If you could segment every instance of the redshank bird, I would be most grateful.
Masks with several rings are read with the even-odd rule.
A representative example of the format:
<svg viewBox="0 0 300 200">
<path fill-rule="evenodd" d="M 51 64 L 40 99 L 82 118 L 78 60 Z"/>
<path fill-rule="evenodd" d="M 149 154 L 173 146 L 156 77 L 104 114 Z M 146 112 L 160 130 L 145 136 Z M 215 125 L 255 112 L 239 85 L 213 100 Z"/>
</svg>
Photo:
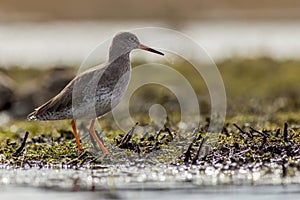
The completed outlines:
<svg viewBox="0 0 300 200">
<path fill-rule="evenodd" d="M 157 54 L 164 55 L 164 54 L 145 45 L 141 44 L 139 40 L 135 34 L 128 32 L 120 32 L 115 35 L 110 46 L 108 61 L 99 66 L 90 69 L 78 75 L 57 95 L 41 106 L 35 109 L 35 111 L 28 115 L 28 120 L 60 120 L 71 119 L 71 124 L 73 132 L 77 145 L 79 151 L 81 151 L 81 146 L 76 127 L 76 119 L 86 119 L 91 120 L 89 128 L 89 132 L 102 150 L 104 154 L 109 153 L 96 134 L 94 128 L 95 120 L 110 111 L 118 104 L 125 93 L 130 80 L 131 68 L 129 55 L 132 50 L 137 49 L 146 50 Z"/>
</svg>

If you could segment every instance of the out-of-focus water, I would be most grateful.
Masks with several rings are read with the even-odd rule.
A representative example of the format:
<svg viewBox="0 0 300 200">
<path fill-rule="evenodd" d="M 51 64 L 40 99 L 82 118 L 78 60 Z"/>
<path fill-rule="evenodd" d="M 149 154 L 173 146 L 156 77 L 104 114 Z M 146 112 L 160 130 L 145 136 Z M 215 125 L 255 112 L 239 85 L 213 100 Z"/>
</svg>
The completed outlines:
<svg viewBox="0 0 300 200">
<path fill-rule="evenodd" d="M 290 186 L 261 186 L 257 187 L 253 186 L 234 186 L 212 187 L 206 187 L 197 189 L 185 190 L 134 190 L 120 190 L 102 191 L 90 192 L 82 191 L 84 192 L 61 191 L 48 190 L 36 188 L 4 186 L 0 190 L 0 199 L 13 200 L 27 199 L 34 200 L 64 200 L 68 199 L 79 200 L 114 199 L 128 199 L 132 200 L 143 199 L 156 199 L 167 200 L 172 199 L 177 200 L 187 199 L 191 200 L 195 199 L 200 200 L 220 200 L 218 199 L 227 200 L 263 200 L 270 199 L 274 200 L 291 199 L 299 199 L 300 195 L 300 191 L 299 186 L 295 185 Z"/>
<path fill-rule="evenodd" d="M 238 199 L 250 200 L 257 199 L 299 199 L 300 195 L 299 178 L 298 172 L 294 176 L 283 178 L 279 172 L 281 170 L 276 170 L 272 173 L 258 172 L 252 172 L 244 170 L 234 171 L 230 171 L 223 173 L 212 168 L 205 170 L 205 173 L 199 171 L 197 166 L 187 167 L 183 166 L 163 165 L 139 165 L 135 166 L 125 165 L 105 165 L 97 169 L 92 170 L 88 168 L 76 169 L 40 169 L 36 168 L 14 169 L 7 167 L 0 170 L 0 199 L 16 199 L 27 198 L 31 200 L 40 199 L 82 199 L 182 199 L 221 199 L 225 200 Z"/>
<path fill-rule="evenodd" d="M 27 66 L 46 67 L 56 65 L 79 65 L 97 45 L 110 37 L 116 32 L 123 30 L 130 30 L 135 28 L 152 27 L 160 27 L 167 28 L 168 26 L 161 22 L 137 21 L 126 21 L 122 22 L 108 21 L 57 21 L 53 22 L 20 22 L 0 23 L 0 66 L 10 66 L 15 65 L 29 67 Z M 296 21 L 204 21 L 199 22 L 195 21 L 183 24 L 178 30 L 190 37 L 205 48 L 210 56 L 215 59 L 223 59 L 234 55 L 243 56 L 270 56 L 276 58 L 300 58 L 300 53 L 299 49 L 300 45 L 300 22 Z M 163 44 L 164 38 L 157 37 L 153 40 L 159 40 Z M 174 38 L 174 43 L 180 42 Z M 145 41 L 145 43 L 151 43 L 151 41 Z"/>
</svg>

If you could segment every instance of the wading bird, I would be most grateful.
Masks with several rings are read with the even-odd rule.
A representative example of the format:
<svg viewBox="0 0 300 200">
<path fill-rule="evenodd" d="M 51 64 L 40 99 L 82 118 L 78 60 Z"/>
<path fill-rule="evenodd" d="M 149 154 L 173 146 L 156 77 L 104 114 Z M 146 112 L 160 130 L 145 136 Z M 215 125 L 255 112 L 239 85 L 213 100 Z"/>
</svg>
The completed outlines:
<svg viewBox="0 0 300 200">
<path fill-rule="evenodd" d="M 78 75 L 57 95 L 41 106 L 35 109 L 35 111 L 28 115 L 28 120 L 60 120 L 71 119 L 72 128 L 79 151 L 81 151 L 81 146 L 76 127 L 76 119 L 86 119 L 91 120 L 89 128 L 89 132 L 104 153 L 109 153 L 96 134 L 94 128 L 94 124 L 97 117 L 100 117 L 113 109 L 120 101 L 126 91 L 130 79 L 131 67 L 129 55 L 132 50 L 137 49 L 145 50 L 162 55 L 165 55 L 163 53 L 141 44 L 139 40 L 135 34 L 128 32 L 123 32 L 115 34 L 110 47 L 108 61 L 99 66 L 90 69 Z"/>
</svg>

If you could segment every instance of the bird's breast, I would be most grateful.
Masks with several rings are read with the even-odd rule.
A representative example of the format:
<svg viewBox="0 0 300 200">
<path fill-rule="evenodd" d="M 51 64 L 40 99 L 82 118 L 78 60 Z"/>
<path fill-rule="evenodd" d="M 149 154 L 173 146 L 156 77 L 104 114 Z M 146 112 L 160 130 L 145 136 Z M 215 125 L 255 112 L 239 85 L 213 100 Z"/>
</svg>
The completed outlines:
<svg viewBox="0 0 300 200">
<path fill-rule="evenodd" d="M 130 80 L 131 68 L 129 61 L 120 63 L 110 63 L 107 68 L 91 73 L 87 74 L 83 77 L 81 77 L 80 82 L 78 82 L 77 93 L 77 94 L 73 100 L 73 114 L 75 114 L 76 118 L 88 118 L 90 119 L 101 116 L 112 110 L 121 100 L 125 93 L 127 89 Z"/>
<path fill-rule="evenodd" d="M 116 80 L 115 84 L 112 85 L 114 85 L 112 89 L 111 87 L 111 92 L 110 96 L 111 102 L 111 106 L 112 108 L 116 106 L 121 100 L 125 93 L 128 87 L 129 82 L 130 80 L 131 72 L 130 70 L 126 72 L 117 80 Z"/>
</svg>

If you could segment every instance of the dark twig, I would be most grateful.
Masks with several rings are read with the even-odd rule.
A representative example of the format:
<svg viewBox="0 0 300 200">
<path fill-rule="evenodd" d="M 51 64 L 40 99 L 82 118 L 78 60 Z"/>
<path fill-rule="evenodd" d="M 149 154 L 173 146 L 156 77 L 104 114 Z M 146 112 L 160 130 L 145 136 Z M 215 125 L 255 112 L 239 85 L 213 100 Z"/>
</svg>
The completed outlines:
<svg viewBox="0 0 300 200">
<path fill-rule="evenodd" d="M 191 157 L 191 150 L 193 145 L 197 140 L 201 138 L 201 134 L 198 136 L 196 136 L 197 128 L 193 131 L 194 138 L 193 140 L 184 154 L 185 156 L 184 162 L 187 163 L 188 163 L 188 162 Z"/>
<path fill-rule="evenodd" d="M 288 142 L 288 124 L 286 121 L 284 124 L 283 137 L 284 135 L 284 142 Z"/>
<path fill-rule="evenodd" d="M 194 128 L 192 135 L 192 136 L 196 137 L 197 133 L 199 130 L 198 126 L 197 128 Z M 200 122 L 199 125 L 200 127 Z"/>
<path fill-rule="evenodd" d="M 123 147 L 129 142 L 133 134 L 135 128 L 138 124 L 137 122 L 128 132 L 123 138 L 119 146 L 120 147 L 122 148 Z"/>
<path fill-rule="evenodd" d="M 207 141 L 208 137 L 207 135 L 205 138 L 203 138 L 201 142 L 197 151 L 197 153 L 192 160 L 192 163 L 193 165 L 196 164 L 197 159 L 199 158 L 200 152 L 202 148 L 204 143 Z"/>
<path fill-rule="evenodd" d="M 147 131 L 141 138 L 140 140 L 143 141 L 147 138 L 149 137 L 149 133 Z"/>
<path fill-rule="evenodd" d="M 282 176 L 284 179 L 287 175 L 287 165 L 286 167 L 287 160 L 284 158 L 282 161 Z"/>
<path fill-rule="evenodd" d="M 198 136 L 194 141 L 195 143 L 198 139 L 199 141 L 202 137 L 202 136 L 200 133 Z"/>
<path fill-rule="evenodd" d="M 95 157 L 91 160 L 90 159 L 89 163 L 97 162 L 98 159 L 104 156 L 102 155 Z"/>
<path fill-rule="evenodd" d="M 88 152 L 84 151 L 86 152 L 81 153 L 78 157 L 78 158 L 76 159 L 81 160 L 88 155 Z"/>
<path fill-rule="evenodd" d="M 194 142 L 192 142 L 189 146 L 185 153 L 183 154 L 185 155 L 184 162 L 187 163 L 188 163 L 189 159 L 191 156 L 191 150 Z"/>
<path fill-rule="evenodd" d="M 245 131 L 236 124 L 234 123 L 232 124 L 242 133 L 247 135 L 251 138 L 253 138 L 253 135 L 252 134 Z"/>
<path fill-rule="evenodd" d="M 169 128 L 165 127 L 165 131 L 167 131 L 169 136 L 170 136 L 173 141 L 173 137 L 172 133 Z"/>
<path fill-rule="evenodd" d="M 280 129 L 279 127 L 276 131 L 275 137 L 278 137 L 280 133 Z"/>
<path fill-rule="evenodd" d="M 16 152 L 12 154 L 13 156 L 18 157 L 20 155 L 24 148 L 26 144 L 26 141 L 28 137 L 29 133 L 27 130 L 26 132 L 21 145 L 16 151 Z"/>
<path fill-rule="evenodd" d="M 263 136 L 263 139 L 261 144 L 259 148 L 260 150 L 263 149 L 263 148 L 265 145 L 267 141 L 267 137 L 265 136 Z"/>
<path fill-rule="evenodd" d="M 165 132 L 169 133 L 168 134 L 171 138 L 173 141 L 173 136 L 170 130 L 170 129 L 165 126 L 163 128 L 159 130 L 157 134 L 155 139 L 156 139 L 157 142 L 159 139 L 159 135 L 160 137 L 161 133 Z M 160 140 L 163 139 L 162 137 Z M 162 136 L 165 137 L 165 136 L 166 135 Z"/>
<path fill-rule="evenodd" d="M 264 137 L 268 137 L 268 135 L 266 133 L 262 132 L 259 131 L 251 127 L 250 126 L 250 130 L 254 132 L 258 133 Z"/>
<path fill-rule="evenodd" d="M 89 159 L 89 154 L 88 156 L 89 153 L 85 151 L 85 152 L 82 153 L 78 158 L 79 161 L 81 161 L 80 166 L 81 168 L 83 166 L 85 162 Z"/>
<path fill-rule="evenodd" d="M 81 161 L 83 159 L 85 159 L 83 158 L 87 156 L 87 152 L 84 152 L 82 153 L 76 158 L 68 162 L 67 164 L 72 166 L 72 167 L 78 164 L 80 160 Z"/>
<path fill-rule="evenodd" d="M 247 133 L 236 124 L 234 122 L 233 124 L 238 130 L 244 134 L 245 134 Z"/>
</svg>

